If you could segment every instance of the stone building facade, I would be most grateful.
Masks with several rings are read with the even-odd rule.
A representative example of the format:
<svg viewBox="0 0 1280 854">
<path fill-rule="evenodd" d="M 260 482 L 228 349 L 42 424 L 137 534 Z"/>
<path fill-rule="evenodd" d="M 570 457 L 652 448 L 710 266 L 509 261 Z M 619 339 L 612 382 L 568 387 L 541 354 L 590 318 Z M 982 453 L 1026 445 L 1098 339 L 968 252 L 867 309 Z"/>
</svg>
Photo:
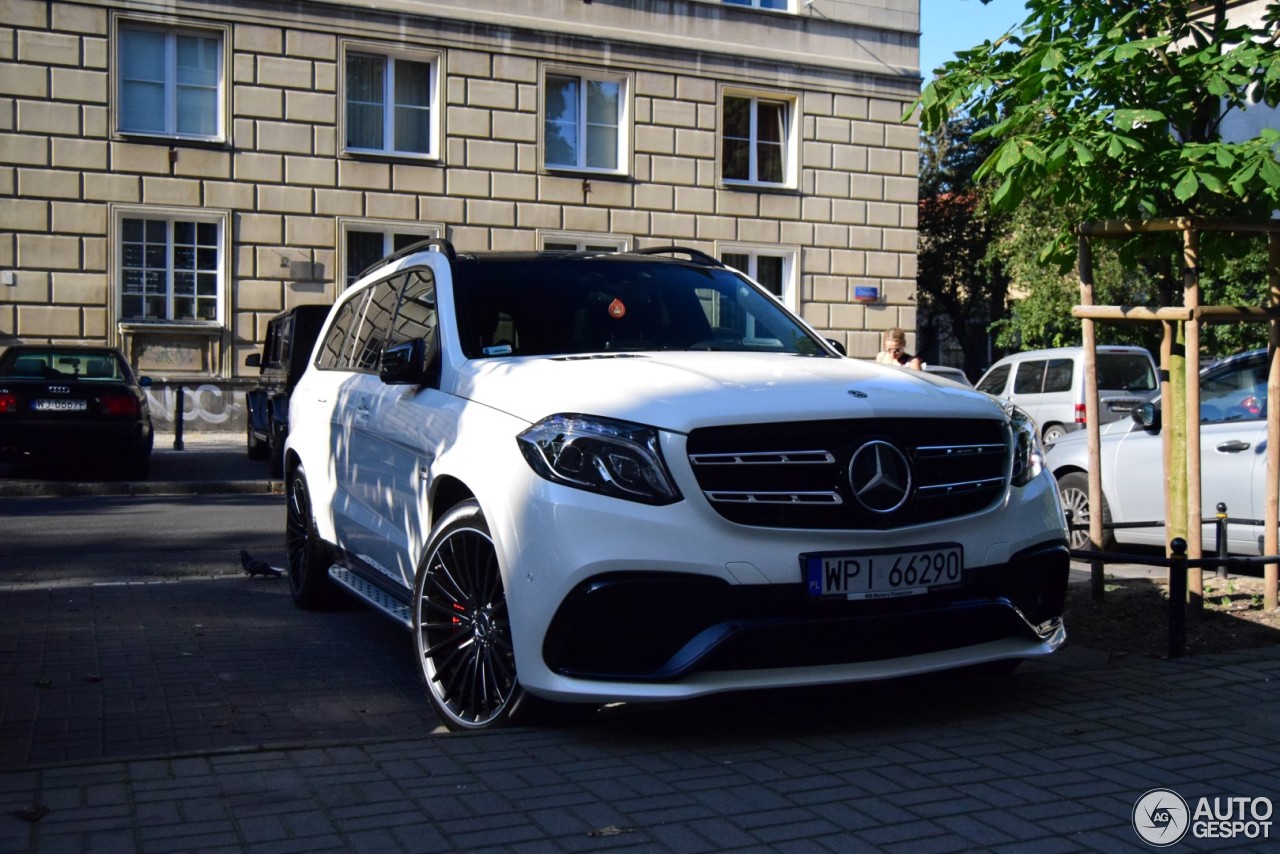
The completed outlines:
<svg viewBox="0 0 1280 854">
<path fill-rule="evenodd" d="M 154 378 L 153 407 L 164 421 L 180 382 L 188 427 L 239 429 L 243 388 L 254 376 L 243 360 L 260 349 L 267 318 L 295 304 L 330 302 L 361 267 L 411 240 L 444 235 L 461 251 L 691 246 L 744 268 L 855 357 L 873 357 L 883 328 L 915 328 L 917 128 L 900 120 L 918 91 L 918 0 L 415 0 L 252 2 L 241 0 L 0 0 L 0 324 L 0 340 L 105 342 L 123 347 L 138 369 Z"/>
</svg>

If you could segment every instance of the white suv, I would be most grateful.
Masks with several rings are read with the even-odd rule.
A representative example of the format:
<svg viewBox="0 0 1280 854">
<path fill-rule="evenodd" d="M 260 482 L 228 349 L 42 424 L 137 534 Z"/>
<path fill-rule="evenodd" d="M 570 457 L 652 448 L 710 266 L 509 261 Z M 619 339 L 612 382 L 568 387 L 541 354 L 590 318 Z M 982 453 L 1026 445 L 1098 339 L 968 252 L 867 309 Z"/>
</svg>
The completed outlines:
<svg viewBox="0 0 1280 854">
<path fill-rule="evenodd" d="M 629 254 L 458 255 L 446 241 L 427 241 L 390 257 L 341 295 L 293 397 L 287 451 L 289 586 L 300 607 L 321 607 L 344 589 L 410 627 L 428 694 L 447 727 L 475 728 L 613 701 L 669 700 L 731 690 L 867 680 L 1049 654 L 1066 638 L 1061 620 L 1068 566 L 1063 515 L 1030 419 L 1014 408 L 924 373 L 846 359 L 758 285 L 700 252 L 676 248 Z"/>
</svg>

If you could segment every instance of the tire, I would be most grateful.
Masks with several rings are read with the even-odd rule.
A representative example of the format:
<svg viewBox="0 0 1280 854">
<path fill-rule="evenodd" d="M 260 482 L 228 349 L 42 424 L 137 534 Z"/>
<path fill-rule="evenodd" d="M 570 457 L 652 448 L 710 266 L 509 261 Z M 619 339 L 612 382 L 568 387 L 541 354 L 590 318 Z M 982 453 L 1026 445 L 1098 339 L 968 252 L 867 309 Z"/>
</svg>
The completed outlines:
<svg viewBox="0 0 1280 854">
<path fill-rule="evenodd" d="M 1042 441 L 1046 446 L 1054 443 L 1062 439 L 1066 435 L 1066 431 L 1061 424 L 1049 424 L 1044 429 L 1042 433 Z"/>
<path fill-rule="evenodd" d="M 326 610 L 336 604 L 337 592 L 327 574 L 332 561 L 329 547 L 320 537 L 316 530 L 305 473 L 300 465 L 291 475 L 287 492 L 286 525 L 286 548 L 288 560 L 288 576 L 290 592 L 295 604 L 305 610 Z"/>
<path fill-rule="evenodd" d="M 482 730 L 520 723 L 559 723 L 591 714 L 595 707 L 551 702 L 530 696 L 519 685 L 506 598 L 497 557 L 482 510 L 470 499 L 449 510 L 434 526 L 416 574 L 413 611 L 413 633 L 425 691 L 444 725 L 452 731 Z"/>
<path fill-rule="evenodd" d="M 1065 475 L 1058 480 L 1059 495 L 1064 509 L 1072 512 L 1074 524 L 1087 524 L 1090 520 L 1088 485 L 1088 475 L 1083 472 L 1072 472 Z M 1105 527 L 1111 523 L 1111 515 L 1104 496 L 1102 504 L 1102 519 L 1104 527 L 1101 546 L 1102 550 L 1112 550 L 1116 544 L 1112 530 Z M 1090 548 L 1089 530 L 1070 530 L 1069 539 L 1069 548 L 1078 550 Z"/>
</svg>

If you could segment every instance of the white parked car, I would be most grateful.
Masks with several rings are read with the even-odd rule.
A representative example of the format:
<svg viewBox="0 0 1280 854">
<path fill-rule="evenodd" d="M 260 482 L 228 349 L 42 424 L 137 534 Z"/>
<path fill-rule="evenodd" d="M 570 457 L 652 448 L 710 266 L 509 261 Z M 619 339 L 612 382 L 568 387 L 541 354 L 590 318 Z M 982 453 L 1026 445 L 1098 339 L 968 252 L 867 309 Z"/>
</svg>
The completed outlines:
<svg viewBox="0 0 1280 854">
<path fill-rule="evenodd" d="M 975 388 L 1006 400 L 1028 413 L 1039 426 L 1044 444 L 1051 445 L 1068 433 L 1079 430 L 1085 426 L 1085 390 L 1084 347 L 1075 346 L 1018 352 L 1004 357 L 992 365 L 975 384 Z M 1133 409 L 1152 398 L 1158 391 L 1157 367 L 1149 352 L 1140 347 L 1106 345 L 1097 347 L 1096 368 L 1099 392 L 1099 422 L 1103 424 L 1127 418 Z"/>
<path fill-rule="evenodd" d="M 463 255 L 441 240 L 394 254 L 344 293 L 333 309 L 292 400 L 286 460 L 289 588 L 300 607 L 323 607 L 339 589 L 355 595 L 410 627 L 428 695 L 447 727 L 481 728 L 550 711 L 615 701 L 669 700 L 734 690 L 867 680 L 1046 655 L 1064 642 L 1062 612 L 1068 568 L 1062 510 L 1031 422 L 1016 409 L 929 375 L 846 359 L 758 285 L 697 251 L 676 249 L 626 254 Z"/>
<path fill-rule="evenodd" d="M 1201 485 L 1204 550 L 1214 549 L 1217 503 L 1225 503 L 1231 519 L 1262 521 L 1265 509 L 1267 364 L 1266 351 L 1259 350 L 1231 357 L 1201 371 Z M 1118 544 L 1167 546 L 1164 518 L 1165 486 L 1159 400 L 1137 409 L 1132 418 L 1107 424 L 1101 428 L 1101 475 L 1104 523 L 1156 522 L 1152 527 L 1120 528 L 1104 532 L 1104 550 Z M 1087 431 L 1067 435 L 1048 449 L 1046 461 L 1058 480 L 1064 507 L 1072 511 L 1075 522 L 1082 524 L 1089 520 Z M 1236 523 L 1229 524 L 1229 552 L 1255 556 L 1262 554 L 1263 527 Z M 1072 548 L 1089 548 L 1087 530 L 1072 531 Z"/>
</svg>

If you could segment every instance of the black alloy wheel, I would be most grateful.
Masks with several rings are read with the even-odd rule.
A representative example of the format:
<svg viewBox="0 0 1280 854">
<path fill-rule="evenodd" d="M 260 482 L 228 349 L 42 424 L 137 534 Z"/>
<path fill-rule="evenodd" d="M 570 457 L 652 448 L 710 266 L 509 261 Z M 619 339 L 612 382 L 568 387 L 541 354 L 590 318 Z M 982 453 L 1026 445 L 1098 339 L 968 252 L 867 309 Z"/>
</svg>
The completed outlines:
<svg viewBox="0 0 1280 854">
<path fill-rule="evenodd" d="M 417 575 L 414 598 L 414 630 L 421 673 L 430 700 L 446 726 L 452 730 L 475 730 L 507 724 L 523 693 L 516 678 L 515 657 L 505 595 L 495 550 L 483 514 L 475 501 L 465 501 L 448 512 L 434 528 Z"/>
<path fill-rule="evenodd" d="M 316 531 L 305 473 L 299 465 L 290 477 L 287 495 L 286 524 L 286 545 L 290 593 L 296 605 L 306 610 L 322 610 L 332 606 L 335 596 L 335 590 L 327 575 L 331 561 L 328 547 Z"/>
</svg>

